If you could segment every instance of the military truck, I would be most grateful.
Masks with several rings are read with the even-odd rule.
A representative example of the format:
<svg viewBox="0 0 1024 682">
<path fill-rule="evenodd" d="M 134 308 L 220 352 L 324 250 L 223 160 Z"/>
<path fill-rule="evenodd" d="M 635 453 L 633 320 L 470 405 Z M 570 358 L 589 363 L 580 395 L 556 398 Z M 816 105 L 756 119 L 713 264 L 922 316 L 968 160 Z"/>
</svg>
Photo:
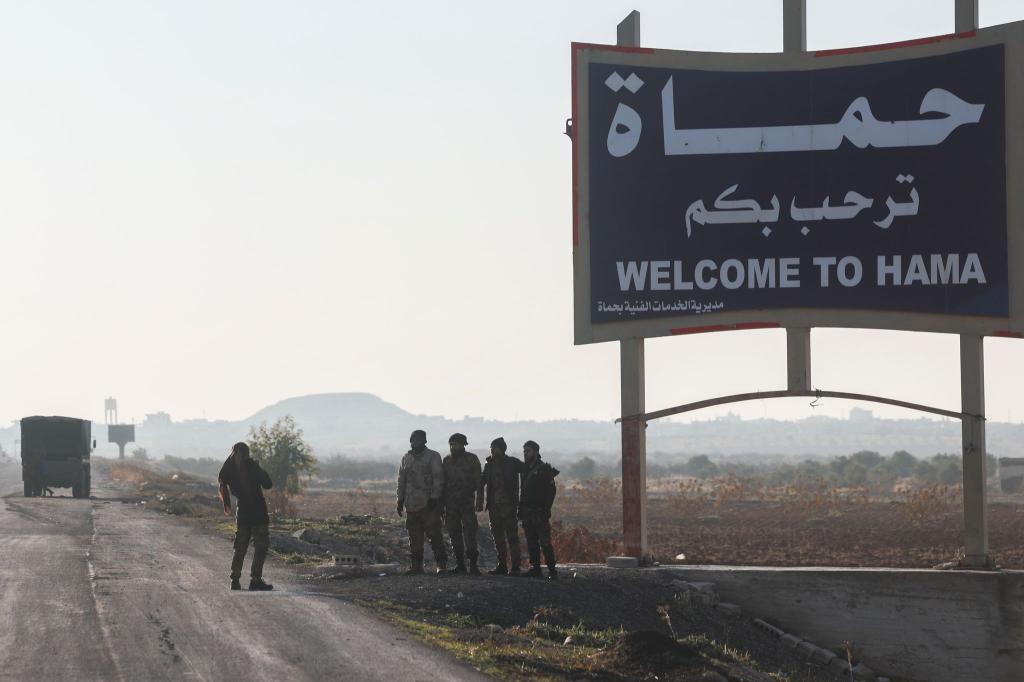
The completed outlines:
<svg viewBox="0 0 1024 682">
<path fill-rule="evenodd" d="M 91 421 L 55 416 L 34 416 L 21 419 L 21 452 L 24 495 L 28 497 L 42 495 L 44 488 L 70 487 L 74 498 L 90 497 L 91 489 L 90 455 L 96 443 L 91 437 Z"/>
</svg>

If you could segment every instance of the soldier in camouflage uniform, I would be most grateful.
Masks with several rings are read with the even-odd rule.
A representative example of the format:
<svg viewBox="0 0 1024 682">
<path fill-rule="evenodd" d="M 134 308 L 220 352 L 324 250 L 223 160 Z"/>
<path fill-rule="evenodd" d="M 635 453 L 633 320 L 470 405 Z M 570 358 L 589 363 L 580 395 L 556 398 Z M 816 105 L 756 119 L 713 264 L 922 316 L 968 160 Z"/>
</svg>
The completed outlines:
<svg viewBox="0 0 1024 682">
<path fill-rule="evenodd" d="M 424 557 L 424 534 L 429 538 L 434 555 L 437 574 L 446 571 L 447 555 L 441 531 L 440 502 L 444 485 L 444 476 L 441 458 L 438 452 L 426 448 L 426 433 L 417 429 L 410 436 L 411 449 L 403 457 L 399 472 L 397 492 L 397 512 L 400 517 L 407 510 L 406 526 L 410 537 L 411 566 L 406 574 L 422 574 Z"/>
<path fill-rule="evenodd" d="M 521 556 L 518 532 L 517 515 L 519 500 L 519 484 L 523 464 L 519 459 L 506 455 L 507 446 L 503 438 L 498 438 L 491 442 L 491 456 L 487 458 L 478 489 L 477 500 L 477 510 L 482 512 L 485 499 L 498 559 L 497 567 L 487 573 L 493 575 L 520 575 Z M 510 563 L 506 563 L 506 551 L 509 555 Z"/>
<path fill-rule="evenodd" d="M 555 478 L 560 472 L 545 462 L 541 461 L 538 444 L 531 440 L 524 444 L 525 469 L 522 475 L 522 479 L 519 515 L 526 538 L 529 556 L 532 568 L 526 573 L 527 577 L 538 577 L 542 575 L 540 557 L 542 549 L 549 572 L 547 577 L 551 580 L 557 579 L 556 562 L 550 534 L 550 515 L 556 492 Z"/>
<path fill-rule="evenodd" d="M 478 524 L 476 513 L 476 495 L 481 476 L 481 467 L 479 459 L 476 454 L 466 451 L 465 447 L 468 443 L 466 436 L 457 432 L 449 438 L 450 454 L 443 459 L 444 480 L 443 515 L 457 565 L 451 572 L 462 574 L 467 572 L 465 558 L 469 558 L 469 574 L 479 575 L 477 538 Z"/>
</svg>

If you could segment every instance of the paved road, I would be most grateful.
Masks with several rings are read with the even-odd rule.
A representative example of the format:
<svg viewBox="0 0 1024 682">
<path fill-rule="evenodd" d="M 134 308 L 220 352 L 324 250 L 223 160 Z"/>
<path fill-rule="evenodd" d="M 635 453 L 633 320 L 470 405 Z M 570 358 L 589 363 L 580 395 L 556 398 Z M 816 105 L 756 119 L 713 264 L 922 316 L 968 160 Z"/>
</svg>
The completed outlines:
<svg viewBox="0 0 1024 682">
<path fill-rule="evenodd" d="M 406 634 L 377 620 L 361 608 L 312 591 L 278 562 L 268 562 L 267 575 L 276 585 L 272 593 L 229 592 L 227 585 L 230 542 L 202 532 L 183 522 L 122 501 L 102 480 L 94 480 L 94 499 L 22 498 L 19 467 L 0 467 L 0 679 L 91 680 L 394 680 L 398 681 L 484 679 L 479 673 L 444 654 L 410 640 Z"/>
</svg>

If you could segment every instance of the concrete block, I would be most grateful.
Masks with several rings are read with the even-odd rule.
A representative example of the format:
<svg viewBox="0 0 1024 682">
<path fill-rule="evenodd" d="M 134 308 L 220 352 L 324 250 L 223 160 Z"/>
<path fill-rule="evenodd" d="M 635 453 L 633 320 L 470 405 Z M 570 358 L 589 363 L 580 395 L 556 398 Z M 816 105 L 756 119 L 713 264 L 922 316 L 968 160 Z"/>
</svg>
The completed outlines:
<svg viewBox="0 0 1024 682">
<path fill-rule="evenodd" d="M 635 557 L 613 556 L 607 558 L 606 563 L 608 567 L 615 568 L 637 568 L 639 565 L 639 560 Z"/>
<path fill-rule="evenodd" d="M 845 658 L 837 656 L 829 662 L 828 666 L 834 673 L 842 675 L 849 675 L 850 667 L 847 660 Z"/>
<path fill-rule="evenodd" d="M 720 599 L 718 595 L 713 593 L 699 592 L 691 592 L 691 596 L 696 603 L 698 603 L 709 606 L 714 606 L 718 604 Z"/>
<path fill-rule="evenodd" d="M 383 574 L 392 575 L 400 572 L 401 566 L 398 562 L 382 564 L 353 564 L 331 563 L 323 564 L 314 568 L 314 575 L 321 578 L 336 579 L 353 577 L 376 576 Z"/>
<path fill-rule="evenodd" d="M 711 582 L 689 582 L 688 585 L 691 590 L 702 593 L 708 594 L 712 594 L 716 592 L 715 587 L 715 583 Z"/>
<path fill-rule="evenodd" d="M 784 634 L 779 638 L 785 648 L 789 648 L 791 649 L 795 648 L 800 644 L 802 640 L 794 635 L 790 634 Z"/>
<path fill-rule="evenodd" d="M 826 666 L 831 662 L 831 660 L 837 657 L 835 653 L 827 649 L 816 647 L 814 651 L 812 651 L 810 658 L 811 662 L 819 665 Z"/>
<path fill-rule="evenodd" d="M 853 669 L 853 675 L 855 680 L 866 682 L 872 682 L 876 681 L 877 676 L 875 672 L 862 663 L 858 663 Z"/>
<path fill-rule="evenodd" d="M 721 602 L 715 607 L 718 611 L 722 612 L 726 615 L 732 617 L 740 616 L 742 612 L 741 607 L 735 604 L 723 602 Z"/>
<path fill-rule="evenodd" d="M 819 649 L 815 644 L 807 641 L 802 641 L 796 645 L 796 651 L 804 656 L 809 659 L 815 650 Z"/>
<path fill-rule="evenodd" d="M 786 634 L 784 631 L 759 618 L 755 618 L 753 621 L 755 625 L 767 631 L 777 637 L 781 637 Z"/>
</svg>

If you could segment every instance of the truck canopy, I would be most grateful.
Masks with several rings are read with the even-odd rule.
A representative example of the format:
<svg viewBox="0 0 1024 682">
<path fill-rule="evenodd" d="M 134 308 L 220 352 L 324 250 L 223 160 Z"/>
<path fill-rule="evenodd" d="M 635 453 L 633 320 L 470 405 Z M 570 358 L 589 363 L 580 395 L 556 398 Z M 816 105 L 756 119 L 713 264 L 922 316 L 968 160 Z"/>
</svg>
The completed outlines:
<svg viewBox="0 0 1024 682">
<path fill-rule="evenodd" d="M 75 458 L 88 458 L 91 450 L 91 421 L 57 416 L 33 416 L 21 419 L 21 449 L 23 456 L 37 457 L 49 460 L 61 460 Z"/>
</svg>

